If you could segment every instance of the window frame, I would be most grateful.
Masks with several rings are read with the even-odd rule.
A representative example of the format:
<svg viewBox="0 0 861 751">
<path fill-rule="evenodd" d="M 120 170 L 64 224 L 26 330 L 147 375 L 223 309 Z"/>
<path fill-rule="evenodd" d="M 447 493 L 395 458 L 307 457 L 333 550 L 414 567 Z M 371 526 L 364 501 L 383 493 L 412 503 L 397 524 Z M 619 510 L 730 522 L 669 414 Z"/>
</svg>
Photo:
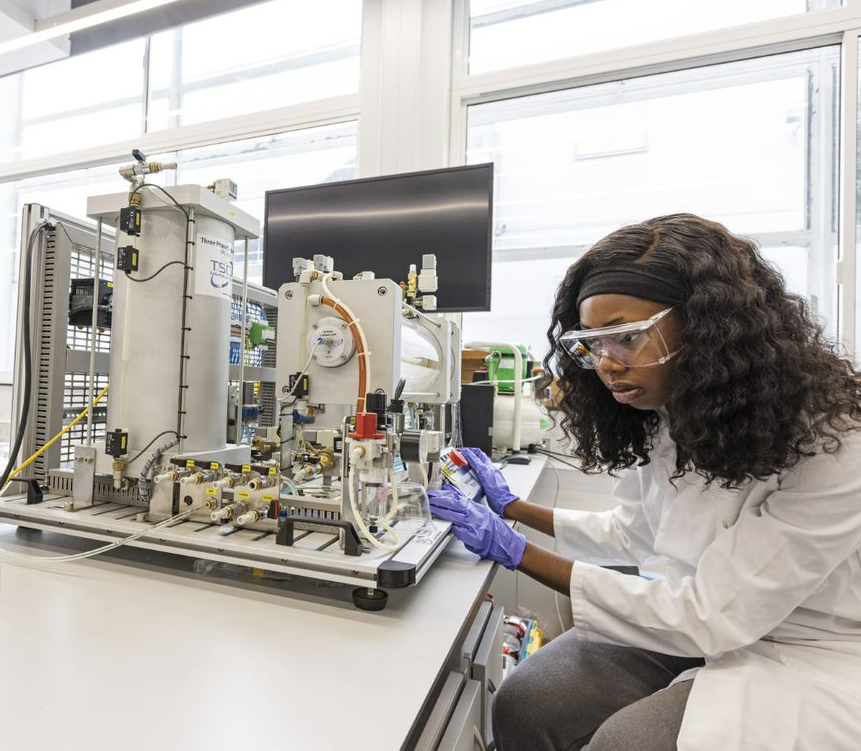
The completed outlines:
<svg viewBox="0 0 861 751">
<path fill-rule="evenodd" d="M 837 337 L 846 352 L 853 353 L 861 363 L 861 332 L 855 329 L 861 315 L 856 244 L 857 199 L 855 193 L 856 180 L 858 111 L 858 46 L 861 35 L 861 0 L 844 0 L 844 7 L 801 14 L 605 51 L 483 73 L 468 73 L 470 20 L 469 0 L 454 0 L 454 54 L 453 61 L 449 161 L 453 166 L 466 163 L 469 108 L 473 105 L 680 70 L 713 64 L 733 62 L 832 45 L 841 45 L 838 143 L 830 150 L 838 161 L 836 228 L 837 249 L 834 270 L 822 269 L 823 274 L 832 274 L 837 293 Z"/>
</svg>

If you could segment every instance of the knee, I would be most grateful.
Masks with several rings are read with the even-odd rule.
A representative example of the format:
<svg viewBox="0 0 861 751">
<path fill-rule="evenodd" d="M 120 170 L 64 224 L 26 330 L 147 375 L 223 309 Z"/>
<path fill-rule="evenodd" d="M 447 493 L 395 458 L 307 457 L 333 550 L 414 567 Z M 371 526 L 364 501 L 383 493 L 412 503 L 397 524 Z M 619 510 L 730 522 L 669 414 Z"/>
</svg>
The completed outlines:
<svg viewBox="0 0 861 751">
<path fill-rule="evenodd" d="M 530 709 L 534 704 L 534 688 L 529 681 L 524 679 L 516 669 L 510 672 L 506 679 L 493 694 L 491 713 L 493 736 L 497 743 L 497 748 L 504 749 L 504 738 L 509 737 L 514 728 L 523 724 L 524 716 L 529 714 Z"/>
</svg>

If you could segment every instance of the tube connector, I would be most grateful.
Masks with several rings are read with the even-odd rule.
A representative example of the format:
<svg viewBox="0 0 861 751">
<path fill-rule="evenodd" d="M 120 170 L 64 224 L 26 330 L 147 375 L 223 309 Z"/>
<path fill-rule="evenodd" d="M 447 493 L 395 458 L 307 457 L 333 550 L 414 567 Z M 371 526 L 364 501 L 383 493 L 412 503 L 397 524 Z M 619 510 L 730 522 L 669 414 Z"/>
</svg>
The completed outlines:
<svg viewBox="0 0 861 751">
<path fill-rule="evenodd" d="M 210 470 L 199 471 L 189 475 L 180 479 L 180 484 L 204 484 L 213 481 L 216 477 L 216 473 Z"/>
<path fill-rule="evenodd" d="M 116 490 L 121 490 L 123 486 L 123 475 L 126 465 L 125 461 L 116 460 L 112 463 L 113 477 L 113 488 Z"/>
<path fill-rule="evenodd" d="M 223 520 L 228 520 L 234 517 L 235 509 L 235 504 L 229 504 L 224 506 L 220 509 L 212 512 L 210 517 L 213 522 L 217 522 Z"/>
<path fill-rule="evenodd" d="M 254 509 L 241 515 L 236 518 L 236 524 L 242 526 L 258 522 L 264 517 L 265 519 L 266 511 L 262 509 Z"/>
<path fill-rule="evenodd" d="M 248 485 L 251 490 L 258 490 L 258 489 L 271 487 L 277 483 L 277 479 L 272 476 L 260 476 L 249 481 Z"/>
</svg>

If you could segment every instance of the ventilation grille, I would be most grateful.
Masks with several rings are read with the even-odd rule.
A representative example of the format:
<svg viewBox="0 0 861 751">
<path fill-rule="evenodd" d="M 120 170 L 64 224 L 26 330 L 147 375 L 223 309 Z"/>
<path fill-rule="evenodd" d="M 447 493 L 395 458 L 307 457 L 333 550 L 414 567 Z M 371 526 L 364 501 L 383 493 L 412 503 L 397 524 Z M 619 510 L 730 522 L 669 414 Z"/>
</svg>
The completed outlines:
<svg viewBox="0 0 861 751">
<path fill-rule="evenodd" d="M 65 376 L 63 397 L 64 413 L 63 425 L 68 425 L 90 402 L 89 375 L 82 373 L 67 373 Z M 60 459 L 62 463 L 74 460 L 74 446 L 86 442 L 88 421 L 86 417 L 64 434 L 61 440 L 61 450 Z M 103 439 L 106 431 L 107 396 L 99 402 L 93 412 L 93 440 Z M 96 393 L 100 392 L 108 383 L 107 375 L 95 375 L 95 385 Z"/>
<path fill-rule="evenodd" d="M 35 364 L 33 376 L 36 380 L 35 429 L 34 446 L 44 446 L 50 438 L 50 400 L 52 383 L 51 374 L 51 346 L 55 311 L 54 307 L 55 293 L 57 285 L 56 272 L 56 233 L 48 230 L 45 234 L 45 247 L 39 320 L 38 337 L 38 341 L 33 342 L 33 351 L 38 353 L 38 359 Z M 47 457 L 43 454 L 33 462 L 33 471 L 37 478 L 45 478 Z"/>
<path fill-rule="evenodd" d="M 94 488 L 94 500 L 100 502 L 107 502 L 146 508 L 146 504 L 142 502 L 134 485 L 124 490 L 115 490 L 111 481 L 107 481 L 96 478 Z M 73 496 L 73 472 L 69 470 L 51 470 L 48 480 L 49 492 L 69 497 Z"/>
</svg>

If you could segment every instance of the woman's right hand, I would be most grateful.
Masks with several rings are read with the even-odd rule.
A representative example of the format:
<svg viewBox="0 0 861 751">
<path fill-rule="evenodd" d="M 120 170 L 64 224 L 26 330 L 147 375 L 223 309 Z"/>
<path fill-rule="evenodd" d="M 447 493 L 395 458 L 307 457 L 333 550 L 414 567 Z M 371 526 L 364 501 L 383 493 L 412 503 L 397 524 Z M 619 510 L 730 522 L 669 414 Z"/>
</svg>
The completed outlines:
<svg viewBox="0 0 861 751">
<path fill-rule="evenodd" d="M 465 447 L 456 449 L 467 461 L 477 477 L 484 491 L 488 504 L 493 511 L 501 517 L 505 517 L 504 509 L 508 504 L 519 499 L 510 490 L 501 471 L 493 465 L 491 459 L 478 448 Z"/>
</svg>

